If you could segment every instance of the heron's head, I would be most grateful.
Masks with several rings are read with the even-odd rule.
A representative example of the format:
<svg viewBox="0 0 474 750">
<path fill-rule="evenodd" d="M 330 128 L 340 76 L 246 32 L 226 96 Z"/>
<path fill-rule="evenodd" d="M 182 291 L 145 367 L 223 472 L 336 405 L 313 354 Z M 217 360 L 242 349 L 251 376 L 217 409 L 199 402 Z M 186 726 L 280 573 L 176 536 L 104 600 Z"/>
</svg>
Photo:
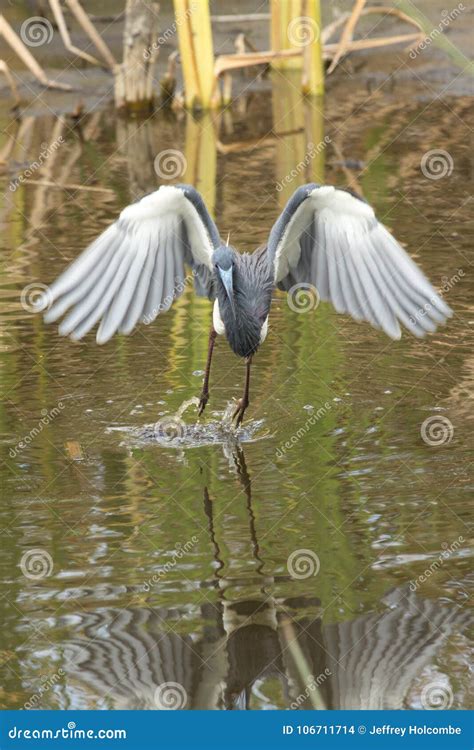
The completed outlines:
<svg viewBox="0 0 474 750">
<path fill-rule="evenodd" d="M 230 307 L 235 318 L 234 289 L 233 281 L 235 258 L 235 251 L 228 245 L 222 245 L 213 254 L 213 261 L 217 285 L 217 295 L 223 302 L 227 302 Z"/>
</svg>

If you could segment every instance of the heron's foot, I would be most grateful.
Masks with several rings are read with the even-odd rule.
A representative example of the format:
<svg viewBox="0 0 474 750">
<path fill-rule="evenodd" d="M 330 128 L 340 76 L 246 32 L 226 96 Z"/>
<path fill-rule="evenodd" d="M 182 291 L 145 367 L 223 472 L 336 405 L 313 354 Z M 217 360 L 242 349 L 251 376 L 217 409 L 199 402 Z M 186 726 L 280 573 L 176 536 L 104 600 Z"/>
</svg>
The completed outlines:
<svg viewBox="0 0 474 750">
<path fill-rule="evenodd" d="M 209 399 L 209 391 L 205 392 L 203 391 L 200 396 L 200 398 L 198 408 L 198 416 L 201 416 L 204 411 Z"/>
<path fill-rule="evenodd" d="M 241 425 L 246 410 L 249 404 L 249 401 L 243 398 L 240 398 L 237 404 L 237 407 L 232 417 L 232 420 L 236 419 L 235 424 L 237 428 Z"/>
</svg>

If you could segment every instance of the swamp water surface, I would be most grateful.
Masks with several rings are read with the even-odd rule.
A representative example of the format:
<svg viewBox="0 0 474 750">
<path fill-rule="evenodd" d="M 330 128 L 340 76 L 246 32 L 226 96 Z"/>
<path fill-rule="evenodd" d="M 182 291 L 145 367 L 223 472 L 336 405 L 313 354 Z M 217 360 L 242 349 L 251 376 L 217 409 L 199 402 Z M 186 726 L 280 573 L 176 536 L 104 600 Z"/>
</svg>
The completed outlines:
<svg viewBox="0 0 474 750">
<path fill-rule="evenodd" d="M 427 699 L 469 707 L 468 592 L 470 571 L 468 506 L 472 503 L 473 353 L 472 225 L 469 221 L 468 99 L 446 95 L 427 103 L 388 88 L 328 99 L 324 116 L 305 104 L 286 83 L 280 90 L 255 92 L 217 120 L 158 116 L 143 123 L 118 121 L 110 110 L 85 115 L 80 132 L 66 116 L 30 116 L 18 123 L 4 118 L 2 144 L 16 165 L 14 174 L 3 174 L 0 366 L 2 452 L 0 524 L 2 708 L 157 708 L 162 700 L 189 708 L 417 708 Z M 241 394 L 245 368 L 220 338 L 216 348 L 208 408 L 199 425 L 193 404 L 180 416 L 194 440 L 155 440 L 150 425 L 176 414 L 185 401 L 200 394 L 211 308 L 188 284 L 173 308 L 149 326 L 99 348 L 91 335 L 79 345 L 63 339 L 20 304 L 21 291 L 31 282 L 50 282 L 130 201 L 161 183 L 154 169 L 155 156 L 168 148 L 184 156 L 181 180 L 200 188 L 221 230 L 238 249 L 253 249 L 262 243 L 287 198 L 299 184 L 314 180 L 358 187 L 448 300 L 456 315 L 446 326 L 422 342 L 404 335 L 400 343 L 336 314 L 326 303 L 304 313 L 292 312 L 283 293 L 275 293 L 268 339 L 256 358 L 251 385 L 251 403 L 240 435 L 225 429 L 221 440 L 201 441 L 202 433 L 215 435 L 230 401 Z M 427 179 L 419 168 L 424 153 L 440 147 L 452 154 L 454 170 L 441 179 Z M 64 143 L 27 182 L 10 191 L 10 180 L 21 174 L 43 145 L 61 137 Z M 447 419 L 454 429 L 446 435 L 438 424 L 428 443 L 421 436 L 422 424 L 430 417 Z M 32 550 L 44 551 L 38 567 L 26 563 Z M 157 697 L 157 687 L 177 683 L 168 693 Z M 332 140 L 320 152 L 314 148 L 326 135 Z"/>
</svg>

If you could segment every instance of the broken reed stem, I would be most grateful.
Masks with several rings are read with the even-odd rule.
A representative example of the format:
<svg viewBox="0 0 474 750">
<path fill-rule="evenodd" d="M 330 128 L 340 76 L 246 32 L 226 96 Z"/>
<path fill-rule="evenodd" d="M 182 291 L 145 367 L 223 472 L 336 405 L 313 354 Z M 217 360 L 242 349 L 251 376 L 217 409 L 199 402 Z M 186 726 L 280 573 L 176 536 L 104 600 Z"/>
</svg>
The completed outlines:
<svg viewBox="0 0 474 750">
<path fill-rule="evenodd" d="M 294 49 L 296 50 L 287 50 L 280 52 L 274 52 L 248 53 L 236 55 L 225 55 L 219 56 L 216 60 L 216 75 L 220 76 L 226 71 L 257 65 L 271 63 L 278 59 L 294 57 L 302 57 L 302 50 Z M 346 53 L 353 51 L 363 50 L 396 44 L 413 42 L 420 39 L 420 32 L 398 36 L 356 40 L 349 43 L 346 49 Z M 332 59 L 332 57 L 339 47 L 339 43 L 328 44 L 323 47 L 323 59 Z"/>
<path fill-rule="evenodd" d="M 50 5 L 64 45 L 68 51 L 94 65 L 101 66 L 103 65 L 96 58 L 73 45 L 65 20 L 64 15 L 59 0 L 49 0 Z"/>
<path fill-rule="evenodd" d="M 371 48 L 376 48 L 396 44 L 412 42 L 424 38 L 419 32 L 410 34 L 393 36 L 394 37 L 386 37 L 356 40 L 351 42 L 347 45 L 346 52 L 370 49 Z M 324 55 L 330 58 L 337 50 L 340 44 L 336 43 L 337 44 L 329 44 L 324 46 Z"/>
<path fill-rule="evenodd" d="M 15 81 L 6 62 L 0 59 L 0 72 L 4 74 L 10 87 L 11 92 L 13 97 L 15 101 L 15 107 L 18 107 L 21 101 Z M 1 164 L 1 158 L 0 161 Z"/>
<path fill-rule="evenodd" d="M 83 30 L 92 42 L 111 70 L 114 70 L 117 63 L 109 48 L 95 28 L 89 17 L 77 0 L 65 0 L 69 9 Z"/>
<path fill-rule="evenodd" d="M 356 0 L 353 10 L 344 27 L 336 53 L 327 71 L 328 75 L 334 70 L 342 56 L 344 55 L 349 43 L 352 41 L 354 31 L 367 0 Z"/>
<path fill-rule="evenodd" d="M 41 180 L 26 179 L 22 181 L 25 184 L 42 185 L 57 189 L 64 190 L 104 193 L 112 196 L 116 195 L 114 191 L 110 189 L 71 183 L 59 183 L 45 179 Z"/>
<path fill-rule="evenodd" d="M 361 17 L 373 14 L 392 15 L 407 23 L 408 23 L 423 31 L 422 27 L 417 21 L 398 9 L 385 6 L 372 7 L 364 8 L 361 13 Z M 321 35 L 322 43 L 326 44 L 337 29 L 345 23 L 350 16 L 350 13 L 344 13 L 337 19 L 323 28 Z"/>
<path fill-rule="evenodd" d="M 66 91 L 72 91 L 72 86 L 54 81 L 48 78 L 27 47 L 6 20 L 3 15 L 0 15 L 0 36 L 4 36 L 6 42 L 40 83 L 46 87 Z"/>
</svg>

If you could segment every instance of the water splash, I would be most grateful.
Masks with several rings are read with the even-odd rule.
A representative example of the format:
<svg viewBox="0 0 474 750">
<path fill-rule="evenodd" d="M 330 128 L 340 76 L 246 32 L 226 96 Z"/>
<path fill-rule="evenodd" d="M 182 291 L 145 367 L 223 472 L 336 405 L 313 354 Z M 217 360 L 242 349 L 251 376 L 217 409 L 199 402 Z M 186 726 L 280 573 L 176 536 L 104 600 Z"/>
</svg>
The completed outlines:
<svg viewBox="0 0 474 750">
<path fill-rule="evenodd" d="M 181 418 L 181 417 L 189 407 L 189 406 L 194 405 L 198 407 L 200 402 L 198 398 L 195 396 L 190 399 L 184 401 L 178 409 L 175 415 L 177 418 Z"/>
<path fill-rule="evenodd" d="M 157 444 L 164 447 L 178 449 L 194 448 L 212 445 L 221 445 L 231 449 L 239 443 L 254 442 L 270 436 L 269 430 L 263 430 L 264 420 L 249 420 L 237 428 L 232 419 L 236 406 L 235 401 L 228 402 L 223 412 L 212 412 L 210 419 L 199 418 L 195 423 L 186 423 L 182 417 L 191 406 L 199 406 L 199 400 L 196 396 L 183 402 L 176 412 L 172 415 L 166 415 L 154 424 L 148 424 L 141 427 L 131 427 L 117 428 L 121 431 L 128 434 L 127 444 L 140 446 Z"/>
</svg>

